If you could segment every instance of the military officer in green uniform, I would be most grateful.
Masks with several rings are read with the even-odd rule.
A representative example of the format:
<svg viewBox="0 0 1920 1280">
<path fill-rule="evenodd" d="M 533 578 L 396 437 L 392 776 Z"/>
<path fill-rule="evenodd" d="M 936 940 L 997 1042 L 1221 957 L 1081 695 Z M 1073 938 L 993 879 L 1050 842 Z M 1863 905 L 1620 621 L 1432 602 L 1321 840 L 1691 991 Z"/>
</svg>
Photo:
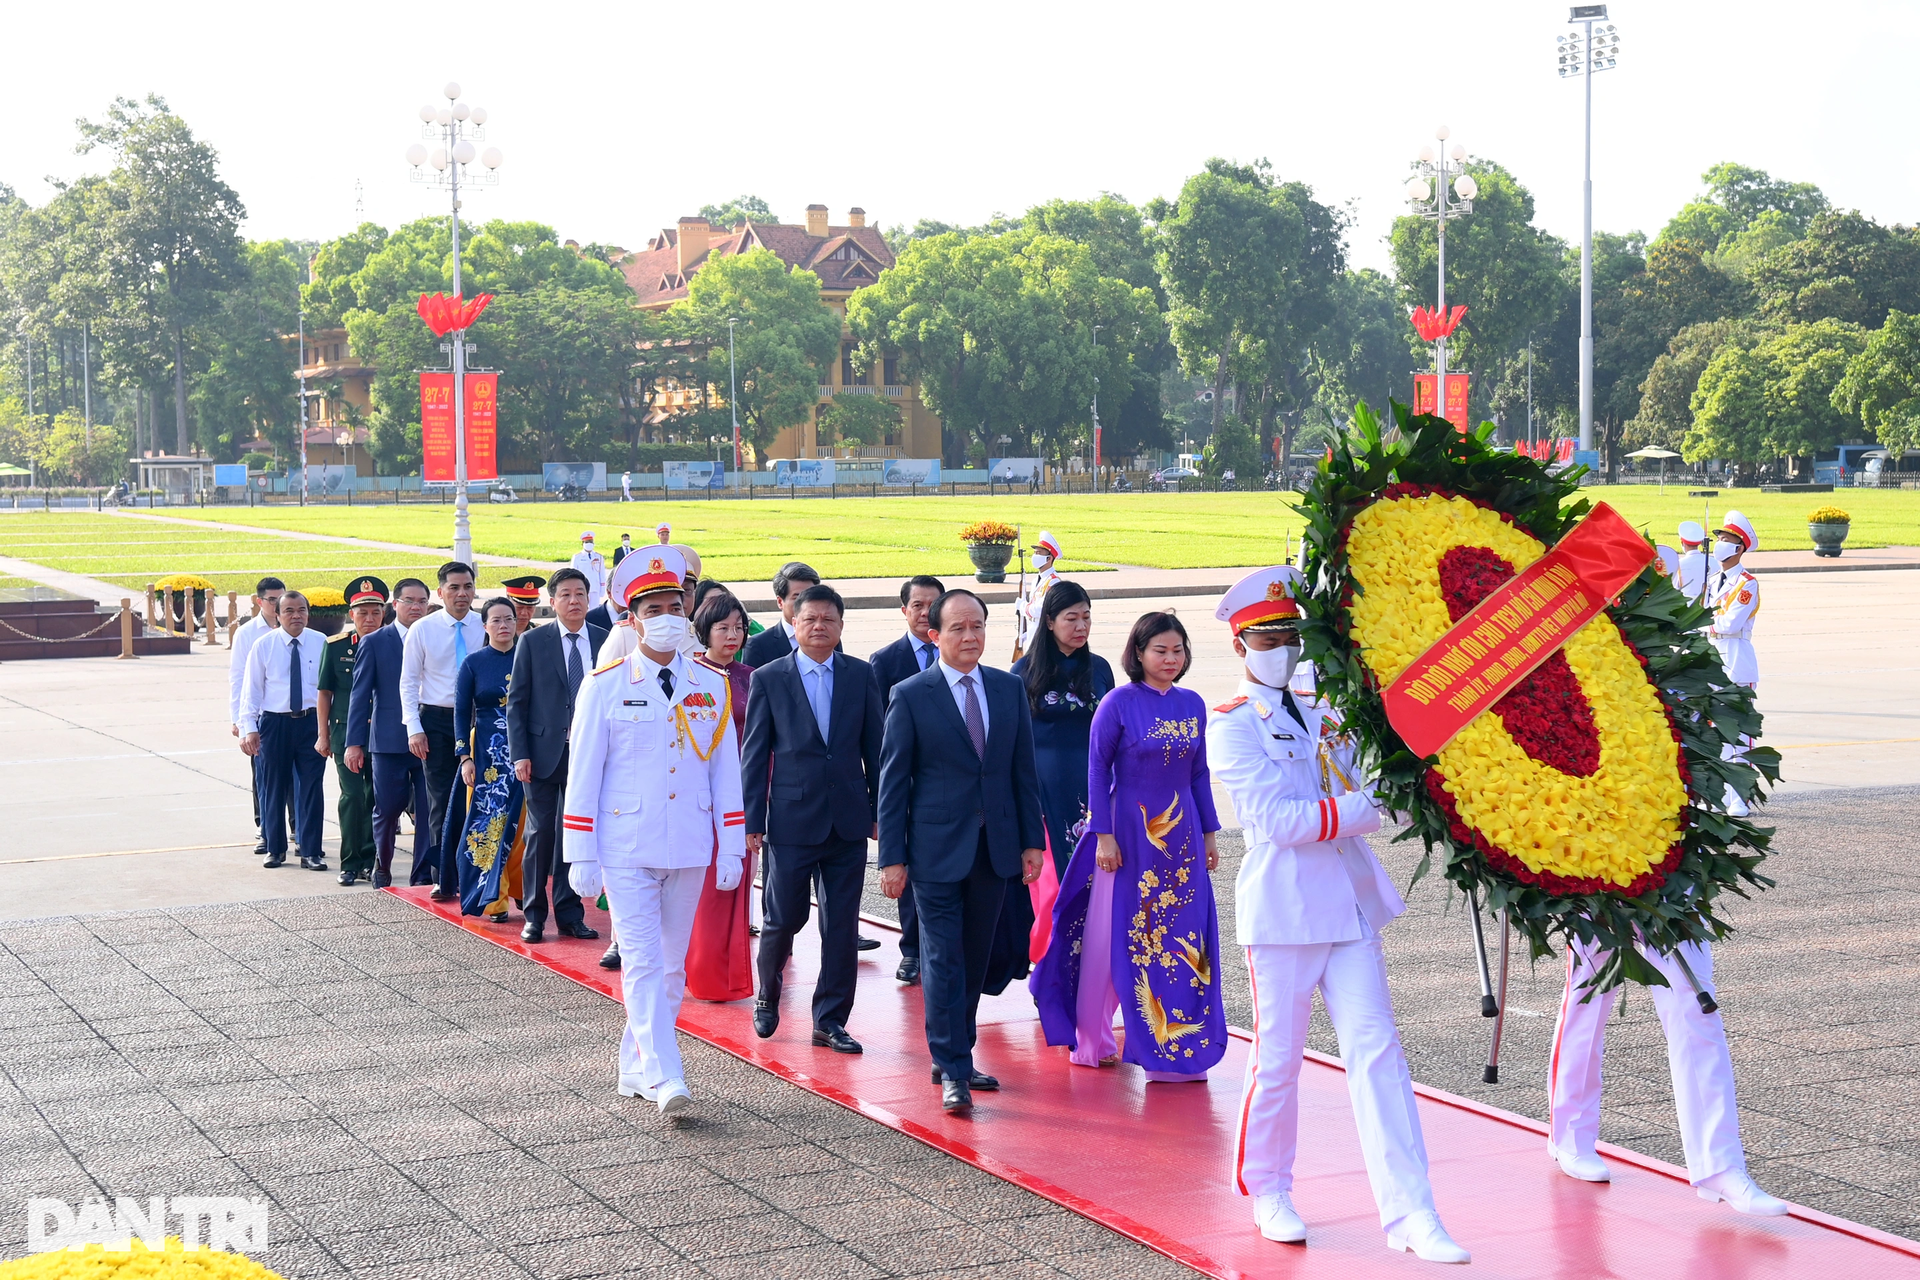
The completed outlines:
<svg viewBox="0 0 1920 1280">
<path fill-rule="evenodd" d="M 532 624 L 534 613 L 539 604 L 540 590 L 547 582 L 544 576 L 533 574 L 503 580 L 504 594 L 513 602 L 516 618 L 516 638 L 527 631 Z"/>
<path fill-rule="evenodd" d="M 381 627 L 391 591 L 378 577 L 364 576 L 355 579 L 345 590 L 352 629 L 326 642 L 317 684 L 318 740 L 315 748 L 323 755 L 332 754 L 339 784 L 338 817 L 340 836 L 338 883 L 348 886 L 371 875 L 375 859 L 371 773 L 354 772 L 346 766 L 348 708 L 353 680 L 353 668 L 360 641 Z"/>
</svg>

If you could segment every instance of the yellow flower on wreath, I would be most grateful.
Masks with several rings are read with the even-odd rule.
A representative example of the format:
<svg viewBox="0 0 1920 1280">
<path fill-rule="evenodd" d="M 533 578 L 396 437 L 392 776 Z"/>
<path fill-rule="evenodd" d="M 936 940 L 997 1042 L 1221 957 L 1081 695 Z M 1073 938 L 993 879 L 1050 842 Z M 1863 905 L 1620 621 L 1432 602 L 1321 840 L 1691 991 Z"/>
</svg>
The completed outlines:
<svg viewBox="0 0 1920 1280">
<path fill-rule="evenodd" d="M 246 1256 L 203 1248 L 188 1252 L 178 1237 L 169 1237 L 161 1249 L 152 1250 L 136 1237 L 127 1249 L 109 1249 L 93 1243 L 80 1250 L 55 1250 L 0 1264 L 0 1280 L 284 1280 L 281 1276 Z"/>
<path fill-rule="evenodd" d="M 1591 777 L 1575 777 L 1534 759 L 1508 733 L 1497 714 L 1481 714 L 1438 753 L 1438 769 L 1462 821 L 1534 872 L 1574 879 L 1598 878 L 1623 889 L 1664 861 L 1679 836 L 1687 793 L 1679 771 L 1679 749 L 1657 692 L 1616 626 L 1602 615 L 1577 632 L 1561 650 L 1591 706 L 1600 745 L 1600 766 Z M 1519 572 L 1546 553 L 1543 543 L 1468 499 L 1434 494 L 1377 501 L 1355 517 L 1346 545 L 1353 576 L 1361 589 L 1351 603 L 1352 637 L 1383 688 L 1452 626 L 1438 573 L 1442 556 L 1458 546 L 1490 548 Z"/>
</svg>

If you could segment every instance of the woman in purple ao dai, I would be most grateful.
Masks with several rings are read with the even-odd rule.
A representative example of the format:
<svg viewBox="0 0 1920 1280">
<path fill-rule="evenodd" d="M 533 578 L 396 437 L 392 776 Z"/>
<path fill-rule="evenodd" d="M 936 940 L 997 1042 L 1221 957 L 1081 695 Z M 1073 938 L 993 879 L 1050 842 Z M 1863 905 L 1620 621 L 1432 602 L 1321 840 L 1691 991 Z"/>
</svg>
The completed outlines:
<svg viewBox="0 0 1920 1280">
<path fill-rule="evenodd" d="M 1186 633 L 1175 614 L 1151 613 L 1136 622 L 1122 662 L 1132 682 L 1103 698 L 1092 722 L 1089 758 L 1089 822 L 1059 887 L 1049 948 L 1029 981 L 1049 1044 L 1071 1046 L 1071 1062 L 1087 1067 L 1115 1062 L 1114 1009 L 1124 1009 L 1124 1060 L 1145 1068 L 1149 1081 L 1199 1081 L 1225 1054 L 1228 1036 L 1219 978 L 1218 920 L 1209 872 L 1217 865 L 1215 813 L 1205 752 L 1206 705 L 1200 695 L 1177 686 L 1191 661 Z"/>
</svg>

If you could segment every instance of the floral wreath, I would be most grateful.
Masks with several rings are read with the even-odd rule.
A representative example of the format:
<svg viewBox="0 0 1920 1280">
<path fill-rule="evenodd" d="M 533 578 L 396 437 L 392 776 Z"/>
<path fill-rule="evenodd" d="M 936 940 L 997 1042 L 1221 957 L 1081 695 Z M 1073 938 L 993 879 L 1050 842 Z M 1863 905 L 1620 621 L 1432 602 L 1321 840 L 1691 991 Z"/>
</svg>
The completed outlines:
<svg viewBox="0 0 1920 1280">
<path fill-rule="evenodd" d="M 1417 757 L 1388 720 L 1381 691 L 1474 606 L 1549 551 L 1592 505 L 1575 498 L 1581 467 L 1555 475 L 1530 458 L 1489 446 L 1490 425 L 1464 436 L 1445 418 L 1411 414 L 1396 401 L 1390 430 L 1362 403 L 1350 437 L 1336 441 L 1304 495 L 1302 638 L 1323 696 L 1340 712 L 1382 804 L 1411 818 L 1400 839 L 1420 838 L 1427 847 L 1413 880 L 1427 873 L 1438 850 L 1446 879 L 1508 914 L 1537 957 L 1551 953 L 1555 935 L 1610 952 L 1597 979 L 1600 990 L 1628 981 L 1665 984 L 1634 944 L 1668 954 L 1681 944 L 1723 938 L 1731 928 L 1715 911 L 1718 895 L 1772 885 L 1759 871 L 1773 831 L 1725 813 L 1726 790 L 1759 804 L 1761 781 L 1778 781 L 1778 752 L 1744 745 L 1761 730 L 1751 690 L 1731 683 L 1702 628 L 1707 615 L 1650 565 L 1586 626 L 1432 756 Z M 1745 759 L 1721 758 L 1729 746 Z"/>
</svg>

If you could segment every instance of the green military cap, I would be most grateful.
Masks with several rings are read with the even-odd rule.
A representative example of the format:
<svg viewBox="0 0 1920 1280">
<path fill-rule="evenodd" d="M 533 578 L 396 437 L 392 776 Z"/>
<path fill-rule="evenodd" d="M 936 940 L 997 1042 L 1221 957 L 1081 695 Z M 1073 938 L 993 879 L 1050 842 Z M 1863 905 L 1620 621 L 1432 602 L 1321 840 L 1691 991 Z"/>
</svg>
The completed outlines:
<svg viewBox="0 0 1920 1280">
<path fill-rule="evenodd" d="M 391 592 L 386 583 L 377 577 L 368 575 L 356 578 L 346 587 L 344 593 L 349 608 L 368 603 L 377 603 L 384 606 L 390 600 Z"/>
</svg>

